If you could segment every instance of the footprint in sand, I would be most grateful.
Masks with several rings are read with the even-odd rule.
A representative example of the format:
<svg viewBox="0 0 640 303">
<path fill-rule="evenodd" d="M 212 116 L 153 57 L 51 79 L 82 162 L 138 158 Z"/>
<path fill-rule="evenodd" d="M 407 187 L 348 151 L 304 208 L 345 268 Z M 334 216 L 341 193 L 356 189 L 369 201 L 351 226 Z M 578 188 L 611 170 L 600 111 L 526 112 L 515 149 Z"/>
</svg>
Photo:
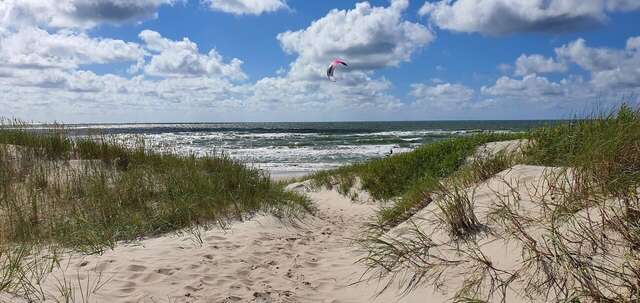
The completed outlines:
<svg viewBox="0 0 640 303">
<path fill-rule="evenodd" d="M 146 267 L 141 265 L 137 265 L 133 264 L 134 265 L 130 265 L 127 267 L 127 271 L 139 272 L 144 271 L 148 268 Z"/>
<path fill-rule="evenodd" d="M 205 254 L 207 255 L 203 255 L 203 258 L 210 260 L 214 259 L 214 256 L 211 254 Z"/>
<path fill-rule="evenodd" d="M 273 301 L 273 300 L 270 294 L 268 293 L 255 292 L 253 295 L 254 297 L 252 301 L 250 302 L 255 303 L 272 303 Z"/>
<path fill-rule="evenodd" d="M 169 276 L 173 274 L 174 270 L 169 268 L 159 268 L 161 269 L 157 269 L 156 272 L 163 275 Z"/>
<path fill-rule="evenodd" d="M 318 260 L 317 258 L 312 258 L 309 260 L 305 261 L 305 265 L 311 267 L 317 267 L 319 265 Z"/>
<path fill-rule="evenodd" d="M 230 296 L 226 298 L 221 302 L 224 303 L 230 303 L 239 302 L 243 299 L 242 298 L 235 296 Z"/>
</svg>

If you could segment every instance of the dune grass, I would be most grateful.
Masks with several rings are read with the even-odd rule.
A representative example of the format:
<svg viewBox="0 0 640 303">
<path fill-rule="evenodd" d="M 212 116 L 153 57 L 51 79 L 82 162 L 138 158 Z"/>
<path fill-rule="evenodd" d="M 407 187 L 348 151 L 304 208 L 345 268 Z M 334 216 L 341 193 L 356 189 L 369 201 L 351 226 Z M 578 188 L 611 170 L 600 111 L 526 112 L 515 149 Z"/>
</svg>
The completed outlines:
<svg viewBox="0 0 640 303">
<path fill-rule="evenodd" d="M 605 115 L 601 115 L 588 120 L 578 120 L 571 123 L 554 127 L 546 127 L 537 129 L 531 132 L 531 137 L 536 143 L 536 148 L 530 149 L 528 153 L 529 163 L 550 166 L 563 166 L 572 167 L 583 172 L 600 184 L 600 189 L 609 194 L 619 193 L 625 195 L 629 193 L 629 189 L 639 185 L 640 179 L 640 110 L 624 105 L 618 111 Z"/>
<path fill-rule="evenodd" d="M 22 125 L 10 124 L 0 128 L 0 215 L 1 243 L 27 243 L 52 242 L 87 252 L 98 252 L 122 240 L 134 240 L 144 236 L 156 235 L 184 228 L 194 224 L 225 224 L 232 220 L 242 219 L 258 212 L 269 212 L 285 217 L 300 215 L 311 209 L 310 200 L 297 194 L 285 191 L 282 184 L 271 181 L 268 175 L 221 154 L 199 157 L 157 153 L 145 149 L 142 143 L 130 147 L 104 136 L 89 138 L 70 138 L 61 127 L 37 133 Z"/>
<path fill-rule="evenodd" d="M 373 199 L 380 201 L 390 201 L 378 214 L 377 226 L 383 229 L 387 229 L 405 220 L 419 209 L 423 207 L 431 201 L 431 194 L 438 189 L 441 180 L 452 175 L 460 170 L 465 165 L 467 157 L 471 155 L 479 145 L 489 142 L 518 139 L 522 138 L 526 135 L 522 133 L 508 134 L 495 134 L 478 134 L 445 140 L 425 145 L 413 151 L 367 162 L 341 167 L 333 170 L 317 172 L 311 176 L 314 185 L 331 188 L 336 187 L 339 192 L 345 195 L 349 195 L 351 190 L 358 184 L 360 188 L 368 192 Z M 487 169 L 490 164 L 496 165 L 496 160 L 490 161 L 472 161 L 479 169 L 468 172 L 466 178 L 473 178 L 472 173 L 479 172 L 480 168 Z"/>
<path fill-rule="evenodd" d="M 640 298 L 640 186 L 640 110 L 625 106 L 613 113 L 532 130 L 527 135 L 531 143 L 520 157 L 508 159 L 501 156 L 474 164 L 461 166 L 459 170 L 441 180 L 441 184 L 456 182 L 469 185 L 466 193 L 455 186 L 437 192 L 435 211 L 441 222 L 431 227 L 447 229 L 453 240 L 442 244 L 430 238 L 431 229 L 415 225 L 401 237 L 373 232 L 360 242 L 370 253 L 360 261 L 369 267 L 369 277 L 375 279 L 387 279 L 385 290 L 394 282 L 406 293 L 427 283 L 437 287 L 447 284 L 444 273 L 455 268 L 463 271 L 456 274 L 463 279 L 461 288 L 456 290 L 452 301 L 469 302 L 509 301 L 506 290 L 510 289 L 529 299 L 559 302 L 638 302 Z M 493 222 L 488 234 L 505 239 L 520 246 L 522 251 L 512 252 L 522 256 L 522 263 L 511 269 L 500 268 L 483 252 L 479 243 L 472 235 L 479 227 L 472 209 L 473 182 L 489 178 L 497 172 L 516 163 L 562 167 L 549 170 L 542 183 L 524 185 L 530 200 L 535 202 L 542 209 L 536 215 L 524 212 L 517 205 L 522 197 L 517 185 L 504 180 L 508 193 L 497 194 L 488 219 Z M 436 253 L 441 250 L 457 251 L 455 260 L 449 260 Z"/>
<path fill-rule="evenodd" d="M 195 241 L 201 241 L 200 229 L 244 219 L 258 213 L 268 213 L 291 221 L 314 210 L 308 197 L 284 190 L 284 183 L 272 181 L 266 172 L 245 165 L 222 154 L 213 154 L 201 157 L 154 152 L 146 149 L 143 140 L 125 143 L 106 136 L 70 137 L 63 127 L 54 125 L 44 130 L 14 121 L 4 121 L 0 126 L 0 301 L 12 296 L 31 302 L 43 301 L 45 296 L 40 284 L 51 271 L 62 266 L 59 255 L 70 250 L 89 254 L 100 253 L 115 246 L 118 241 L 132 241 L 169 232 L 194 231 Z M 71 302 L 75 296 L 88 303 L 90 292 L 74 295 L 66 283 L 90 283 L 72 279 L 59 282 L 59 300 Z M 96 287 L 104 284 L 99 278 Z"/>
</svg>

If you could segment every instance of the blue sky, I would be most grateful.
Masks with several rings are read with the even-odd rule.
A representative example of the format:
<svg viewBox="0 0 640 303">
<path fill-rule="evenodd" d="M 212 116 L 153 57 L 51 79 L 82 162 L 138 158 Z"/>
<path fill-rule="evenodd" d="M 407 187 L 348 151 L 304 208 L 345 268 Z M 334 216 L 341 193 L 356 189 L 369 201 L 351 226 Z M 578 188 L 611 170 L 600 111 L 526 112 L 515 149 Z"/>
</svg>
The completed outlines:
<svg viewBox="0 0 640 303">
<path fill-rule="evenodd" d="M 266 121 L 418 120 L 467 119 L 539 119 L 566 118 L 598 108 L 608 109 L 622 102 L 637 102 L 640 91 L 640 0 L 520 0 L 392 1 L 218 0 L 7 0 L 0 2 L 0 103 L 2 116 L 38 121 L 93 122 Z M 322 76 L 329 62 L 337 56 L 353 64 L 348 68 L 338 70 L 335 83 Z"/>
</svg>

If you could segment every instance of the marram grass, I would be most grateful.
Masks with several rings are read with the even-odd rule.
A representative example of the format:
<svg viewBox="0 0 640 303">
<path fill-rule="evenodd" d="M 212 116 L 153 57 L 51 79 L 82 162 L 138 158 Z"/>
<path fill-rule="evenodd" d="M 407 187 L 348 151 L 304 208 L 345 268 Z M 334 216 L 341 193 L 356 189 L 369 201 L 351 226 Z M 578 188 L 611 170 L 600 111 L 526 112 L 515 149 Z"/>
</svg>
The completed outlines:
<svg viewBox="0 0 640 303">
<path fill-rule="evenodd" d="M 472 206 L 473 194 L 468 195 L 455 186 L 434 193 L 446 197 L 434 207 L 441 214 L 433 228 L 446 228 L 454 242 L 439 243 L 431 238 L 429 229 L 415 226 L 400 237 L 386 236 L 377 230 L 370 231 L 358 242 L 370 253 L 360 261 L 368 267 L 366 277 L 386 283 L 383 291 L 394 284 L 407 293 L 425 285 L 437 286 L 448 285 L 444 273 L 457 267 L 463 280 L 460 289 L 454 289 L 453 302 L 509 302 L 515 298 L 506 296 L 508 288 L 526 299 L 559 302 L 640 302 L 640 110 L 623 105 L 619 110 L 613 113 L 533 130 L 526 135 L 531 142 L 520 158 L 502 158 L 502 154 L 483 163 L 465 165 L 434 184 L 468 184 L 468 191 L 473 191 L 473 183 L 485 180 L 501 170 L 514 164 L 524 164 L 560 167 L 543 176 L 545 186 L 537 184 L 526 185 L 531 199 L 537 201 L 543 210 L 536 217 L 518 209 L 519 193 L 514 189 L 518 184 L 505 183 L 512 188 L 509 195 L 496 195 L 494 209 L 489 210 L 493 223 L 487 233 L 508 239 L 523 248 L 513 254 L 524 256 L 522 262 L 514 268 L 499 268 L 481 249 L 480 241 L 471 236 L 483 227 L 478 225 Z M 455 260 L 442 259 L 436 252 L 440 250 L 457 251 Z M 426 188 L 424 184 L 416 182 L 414 186 Z"/>
<path fill-rule="evenodd" d="M 156 235 L 196 225 L 225 224 L 232 220 L 242 219 L 259 212 L 267 212 L 286 217 L 302 215 L 312 208 L 308 198 L 284 190 L 283 184 L 274 182 L 261 170 L 250 168 L 220 153 L 202 157 L 158 153 L 147 150 L 140 142 L 137 147 L 129 147 L 103 136 L 88 138 L 69 138 L 61 127 L 46 131 L 35 132 L 26 125 L 11 123 L 0 126 L 0 238 L 0 243 L 54 243 L 88 252 L 98 252 L 122 240 L 134 240 L 144 236 Z"/>
<path fill-rule="evenodd" d="M 318 172 L 311 176 L 315 186 L 335 187 L 343 194 L 347 194 L 357 184 L 356 180 L 360 181 L 361 188 L 369 193 L 373 199 L 387 202 L 379 213 L 377 225 L 386 229 L 407 219 L 415 210 L 423 207 L 431 201 L 431 194 L 438 188 L 441 180 L 459 171 L 465 164 L 467 159 L 479 145 L 489 142 L 519 139 L 524 137 L 525 133 L 503 134 L 477 134 L 440 141 L 425 145 L 413 151 L 384 158 L 342 167 L 333 170 Z"/>
</svg>

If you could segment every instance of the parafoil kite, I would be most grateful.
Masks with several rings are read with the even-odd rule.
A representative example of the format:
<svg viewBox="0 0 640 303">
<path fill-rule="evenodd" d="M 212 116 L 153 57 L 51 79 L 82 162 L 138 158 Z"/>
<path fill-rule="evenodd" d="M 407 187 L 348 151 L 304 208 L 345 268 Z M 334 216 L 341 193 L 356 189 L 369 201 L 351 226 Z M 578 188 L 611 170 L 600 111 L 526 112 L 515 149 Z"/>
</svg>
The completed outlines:
<svg viewBox="0 0 640 303">
<path fill-rule="evenodd" d="M 336 81 L 334 77 L 334 73 L 339 64 L 340 65 L 348 66 L 348 64 L 343 61 L 339 59 L 334 59 L 330 65 L 329 66 L 326 73 L 327 74 L 327 78 L 331 81 Z"/>
</svg>

